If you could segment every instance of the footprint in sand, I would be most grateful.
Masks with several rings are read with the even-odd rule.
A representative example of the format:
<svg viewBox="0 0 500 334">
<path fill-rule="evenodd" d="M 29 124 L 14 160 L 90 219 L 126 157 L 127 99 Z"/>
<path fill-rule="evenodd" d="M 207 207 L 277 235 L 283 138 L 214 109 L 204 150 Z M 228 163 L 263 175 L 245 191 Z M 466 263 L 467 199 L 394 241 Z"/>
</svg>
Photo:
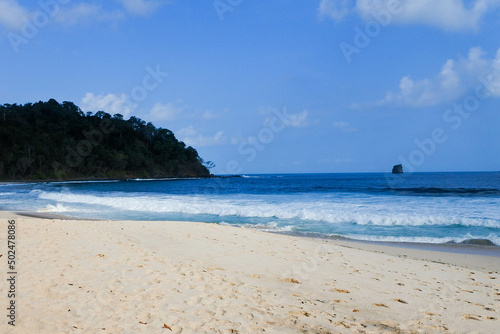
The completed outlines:
<svg viewBox="0 0 500 334">
<path fill-rule="evenodd" d="M 374 305 L 378 307 L 382 307 L 389 308 L 387 305 L 380 303 L 375 303 Z"/>
<path fill-rule="evenodd" d="M 462 316 L 464 317 L 462 318 L 469 320 L 473 320 L 480 321 L 480 319 L 477 319 L 481 317 L 481 316 L 473 314 L 466 314 Z"/>
<path fill-rule="evenodd" d="M 396 301 L 400 303 L 407 304 L 409 303 L 401 299 L 397 298 L 395 299 L 393 300 Z"/>
</svg>

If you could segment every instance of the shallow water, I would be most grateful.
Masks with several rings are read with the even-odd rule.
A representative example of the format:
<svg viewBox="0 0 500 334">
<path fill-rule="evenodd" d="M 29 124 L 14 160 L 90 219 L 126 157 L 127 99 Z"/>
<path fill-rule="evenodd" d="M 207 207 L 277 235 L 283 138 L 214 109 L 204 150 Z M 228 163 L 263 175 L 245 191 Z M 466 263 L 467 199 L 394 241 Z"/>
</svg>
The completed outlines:
<svg viewBox="0 0 500 334">
<path fill-rule="evenodd" d="M 46 212 L 86 218 L 140 220 L 181 220 L 211 222 L 234 225 L 263 230 L 317 236 L 339 236 L 358 240 L 421 243 L 459 243 L 473 239 L 488 240 L 500 246 L 500 173 L 483 173 L 421 173 L 397 175 L 379 173 L 355 174 L 306 174 L 250 175 L 239 178 L 111 181 L 103 182 L 60 182 L 0 185 L 0 208 L 4 210 Z"/>
</svg>

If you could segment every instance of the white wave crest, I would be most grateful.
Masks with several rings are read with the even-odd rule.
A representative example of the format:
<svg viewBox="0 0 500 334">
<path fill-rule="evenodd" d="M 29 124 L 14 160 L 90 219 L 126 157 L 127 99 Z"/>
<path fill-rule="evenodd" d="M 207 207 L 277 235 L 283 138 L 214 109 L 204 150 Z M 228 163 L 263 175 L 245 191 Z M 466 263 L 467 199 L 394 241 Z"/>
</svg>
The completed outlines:
<svg viewBox="0 0 500 334">
<path fill-rule="evenodd" d="M 305 221 L 313 221 L 331 224 L 342 224 L 388 226 L 473 226 L 493 228 L 500 228 L 500 216 L 494 206 L 489 212 L 481 212 L 482 216 L 474 216 L 473 212 L 469 209 L 462 212 L 456 212 L 461 207 L 454 207 L 444 211 L 442 207 L 434 208 L 407 205 L 403 207 L 386 203 L 382 204 L 339 201 L 334 202 L 320 201 L 286 201 L 281 199 L 277 202 L 274 197 L 253 197 L 249 196 L 232 198 L 211 196 L 212 197 L 173 195 L 143 195 L 139 193 L 112 193 L 105 196 L 86 195 L 61 192 L 52 192 L 42 191 L 37 194 L 40 199 L 52 200 L 58 203 L 71 203 L 75 204 L 104 206 L 126 212 L 130 211 L 156 213 L 178 213 L 198 215 L 214 215 L 222 217 L 229 216 L 239 217 L 272 218 Z"/>
<path fill-rule="evenodd" d="M 344 235 L 342 236 L 352 239 L 364 241 L 383 242 L 390 242 L 413 243 L 435 244 L 456 243 L 461 243 L 468 240 L 479 239 L 485 240 L 489 240 L 495 244 L 495 245 L 500 246 L 500 237 L 495 234 L 490 234 L 487 236 L 482 236 L 467 234 L 465 236 L 457 237 L 419 237 L 397 236 L 363 235 L 351 234 Z M 337 236 L 335 235 L 329 235 L 332 236 Z"/>
<path fill-rule="evenodd" d="M 120 182 L 120 180 L 77 180 L 73 181 L 55 181 L 47 182 L 45 183 L 52 184 L 78 184 L 97 183 L 111 183 Z"/>
<path fill-rule="evenodd" d="M 51 213 L 55 212 L 59 213 L 64 212 L 71 212 L 75 210 L 68 208 L 63 205 L 59 203 L 58 202 L 55 206 L 50 204 L 45 207 L 46 208 L 38 209 L 37 212 L 44 213 Z"/>
</svg>

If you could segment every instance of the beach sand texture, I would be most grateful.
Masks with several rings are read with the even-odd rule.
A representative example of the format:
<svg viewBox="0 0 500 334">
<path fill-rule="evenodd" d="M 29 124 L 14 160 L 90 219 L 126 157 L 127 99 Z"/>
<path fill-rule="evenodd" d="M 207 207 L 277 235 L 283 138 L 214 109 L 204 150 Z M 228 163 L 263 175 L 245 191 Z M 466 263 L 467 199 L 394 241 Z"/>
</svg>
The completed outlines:
<svg viewBox="0 0 500 334">
<path fill-rule="evenodd" d="M 500 261 L 498 257 L 468 256 L 469 265 L 456 266 L 452 259 L 465 256 L 458 254 L 446 254 L 438 261 L 431 259 L 421 260 L 405 255 L 398 256 L 344 246 L 328 240 L 295 237 L 213 224 L 178 222 L 98 221 L 41 219 L 0 212 L 0 249 L 3 278 L 0 287 L 0 307 L 3 311 L 0 333 L 355 333 L 498 333 L 500 326 Z M 7 219 L 16 219 L 16 245 L 18 253 L 16 299 L 16 327 L 7 325 L 7 280 Z"/>
</svg>

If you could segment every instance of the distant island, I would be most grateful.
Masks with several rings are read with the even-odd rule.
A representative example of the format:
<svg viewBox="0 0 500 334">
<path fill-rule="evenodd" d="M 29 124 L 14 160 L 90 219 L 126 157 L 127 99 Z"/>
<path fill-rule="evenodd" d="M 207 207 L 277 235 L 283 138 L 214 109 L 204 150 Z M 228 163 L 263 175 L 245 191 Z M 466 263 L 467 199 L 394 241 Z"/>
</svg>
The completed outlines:
<svg viewBox="0 0 500 334">
<path fill-rule="evenodd" d="M 392 174 L 403 174 L 403 169 L 402 164 L 397 164 L 399 165 L 394 165 L 392 169 Z"/>
<path fill-rule="evenodd" d="M 177 140 L 171 130 L 159 128 L 136 117 L 131 117 L 126 121 L 121 114 L 111 115 L 103 111 L 85 113 L 72 102 L 59 103 L 52 98 L 48 102 L 28 103 L 24 105 L 12 104 L 0 105 L 0 181 L 35 180 L 114 179 L 139 178 L 199 177 L 210 177 L 211 162 L 204 162 L 195 149 Z"/>
</svg>

